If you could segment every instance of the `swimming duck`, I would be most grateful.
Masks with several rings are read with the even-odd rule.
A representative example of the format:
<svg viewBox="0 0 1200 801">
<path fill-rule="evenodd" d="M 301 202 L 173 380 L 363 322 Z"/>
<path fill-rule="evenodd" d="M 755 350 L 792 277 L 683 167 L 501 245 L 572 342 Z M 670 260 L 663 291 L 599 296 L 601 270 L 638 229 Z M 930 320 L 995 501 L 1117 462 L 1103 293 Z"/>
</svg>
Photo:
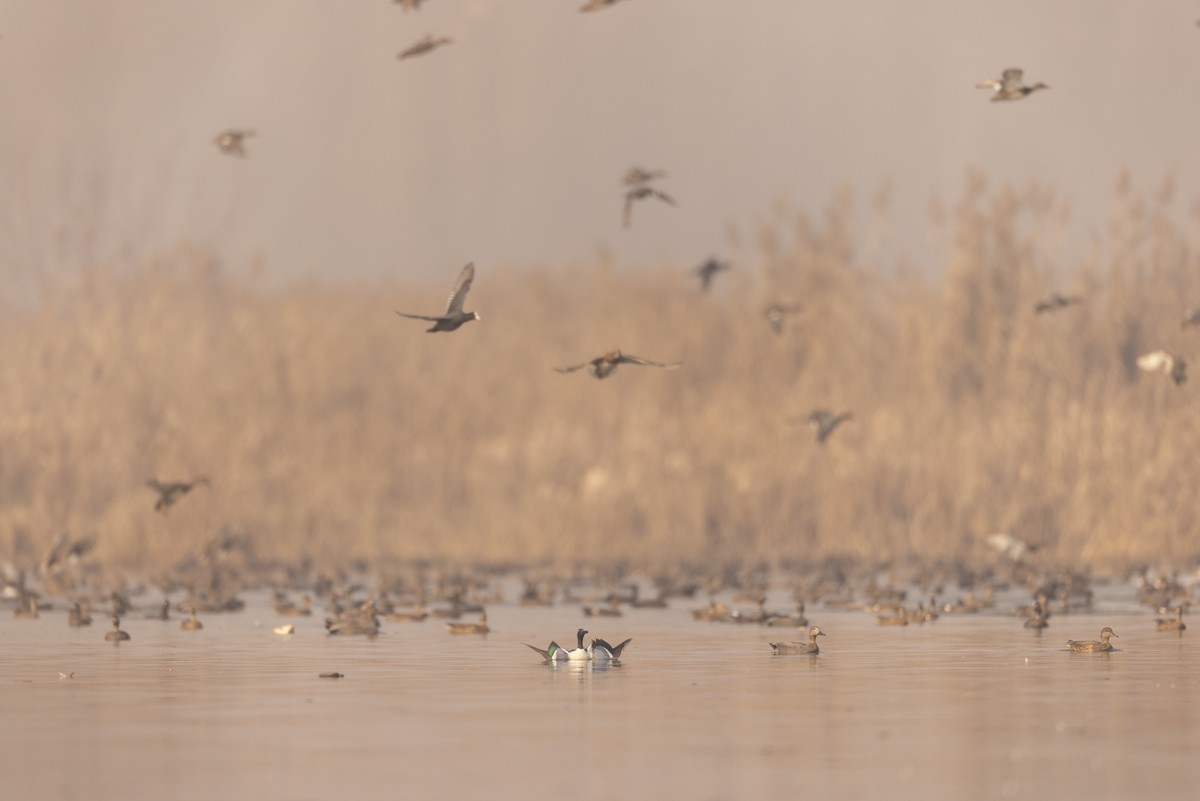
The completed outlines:
<svg viewBox="0 0 1200 801">
<path fill-rule="evenodd" d="M 816 637 L 825 635 L 818 626 L 813 626 L 808 630 L 808 642 L 774 642 L 770 643 L 774 653 L 779 654 L 804 654 L 815 655 L 819 653 Z"/>
<path fill-rule="evenodd" d="M 902 606 L 897 609 L 896 615 L 885 615 L 877 616 L 877 624 L 887 626 L 907 626 L 909 622 L 908 615 L 906 608 Z"/>
<path fill-rule="evenodd" d="M 445 625 L 450 634 L 487 634 L 490 630 L 487 624 L 487 617 L 486 612 L 482 612 L 478 623 L 447 622 Z"/>
<path fill-rule="evenodd" d="M 628 638 L 617 645 L 613 646 L 603 639 L 595 638 L 589 645 L 588 649 L 591 653 L 591 658 L 596 661 L 605 661 L 612 662 L 619 661 L 624 648 L 631 642 L 632 638 Z"/>
<path fill-rule="evenodd" d="M 664 192 L 647 185 L 639 185 L 628 190 L 625 195 L 624 212 L 623 219 L 625 228 L 630 228 L 632 207 L 634 202 L 652 197 L 657 198 L 671 206 L 677 205 L 675 200 Z"/>
<path fill-rule="evenodd" d="M 1163 619 L 1156 619 L 1156 630 L 1161 631 L 1177 631 L 1181 632 L 1186 629 L 1186 625 L 1182 619 L 1184 609 L 1183 605 L 1176 606 L 1176 617 L 1173 619 L 1169 618 Z"/>
<path fill-rule="evenodd" d="M 1048 294 L 1035 304 L 1034 309 L 1035 314 L 1041 314 L 1047 312 L 1055 311 L 1070 306 L 1082 303 L 1082 298 L 1078 296 L 1065 296 L 1057 292 L 1053 292 Z"/>
<path fill-rule="evenodd" d="M 180 629 L 190 631 L 202 630 L 203 624 L 197 619 L 195 607 L 189 609 L 189 616 L 185 619 L 181 621 Z"/>
<path fill-rule="evenodd" d="M 583 606 L 582 611 L 585 616 L 610 617 L 621 617 L 623 613 L 620 608 L 618 597 L 610 595 L 607 606 Z"/>
<path fill-rule="evenodd" d="M 90 613 L 90 602 L 85 598 L 84 600 L 75 602 L 70 608 L 68 616 L 68 625 L 73 627 L 91 626 L 92 620 Z"/>
<path fill-rule="evenodd" d="M 1024 70 L 1016 68 L 1004 69 L 1001 79 L 981 82 L 976 84 L 976 88 L 993 89 L 992 102 L 1016 100 L 1023 98 L 1037 90 L 1049 88 L 1045 83 L 1039 82 L 1031 86 L 1024 86 L 1022 80 Z"/>
<path fill-rule="evenodd" d="M 144 613 L 144 619 L 160 620 L 165 621 L 170 619 L 170 604 L 169 600 L 164 598 L 160 606 L 154 611 Z"/>
<path fill-rule="evenodd" d="M 440 46 L 445 45 L 452 44 L 453 40 L 448 37 L 440 37 L 436 38 L 431 35 L 427 35 L 404 50 L 397 57 L 402 60 L 406 58 L 422 55 L 431 51 Z"/>
<path fill-rule="evenodd" d="M 373 600 L 369 600 L 360 606 L 346 610 L 340 613 L 333 619 L 326 619 L 325 624 L 329 635 L 364 635 L 370 637 L 376 636 L 379 631 L 379 623 L 375 606 Z"/>
<path fill-rule="evenodd" d="M 789 627 L 802 628 L 808 625 L 808 621 L 806 615 L 805 604 L 798 601 L 795 614 L 791 615 L 780 613 L 769 613 L 762 622 L 765 626 L 772 627 Z"/>
<path fill-rule="evenodd" d="M 159 494 L 153 509 L 165 515 L 169 512 L 169 508 L 196 487 L 201 486 L 210 487 L 210 482 L 206 476 L 197 476 L 190 481 L 162 482 L 154 478 L 147 480 L 146 486 Z"/>
<path fill-rule="evenodd" d="M 449 298 L 445 312 L 439 316 L 429 316 L 412 314 L 396 311 L 400 316 L 434 322 L 434 325 L 426 332 L 448 332 L 456 330 L 467 322 L 482 319 L 477 312 L 464 312 L 462 308 L 467 294 L 475 276 L 475 268 L 473 263 L 468 263 L 462 270 L 456 281 Z"/>
<path fill-rule="evenodd" d="M 244 140 L 256 136 L 256 131 L 252 129 L 230 129 L 216 136 L 212 141 L 222 153 L 239 157 L 245 157 Z"/>
<path fill-rule="evenodd" d="M 1069 650 L 1077 652 L 1105 652 L 1114 650 L 1110 642 L 1110 638 L 1119 636 L 1109 627 L 1104 627 L 1100 633 L 1101 641 L 1082 641 L 1068 640 Z"/>
<path fill-rule="evenodd" d="M 277 597 L 273 605 L 275 613 L 280 616 L 311 616 L 311 598 L 307 593 L 301 597 L 300 605 L 284 597 Z"/>
<path fill-rule="evenodd" d="M 395 610 L 388 614 L 386 618 L 388 622 L 420 622 L 425 620 L 429 615 L 429 610 L 422 604 L 418 604 L 410 610 Z"/>
<path fill-rule="evenodd" d="M 705 292 L 709 291 L 712 282 L 716 274 L 720 272 L 732 269 L 731 265 L 727 262 L 721 261 L 714 257 L 710 257 L 707 261 L 692 270 L 692 271 L 699 279 L 701 283 L 701 290 Z"/>
<path fill-rule="evenodd" d="M 113 627 L 111 631 L 107 632 L 105 636 L 105 641 L 115 642 L 126 641 L 131 639 L 130 635 L 120 629 L 119 617 L 114 616 L 112 619 L 113 623 Z"/>
<path fill-rule="evenodd" d="M 810 414 L 807 419 L 809 425 L 815 433 L 818 443 L 823 444 L 839 425 L 848 420 L 854 419 L 852 413 L 848 412 L 836 414 L 824 409 L 817 409 Z"/>
<path fill-rule="evenodd" d="M 1186 362 L 1168 351 L 1161 349 L 1137 357 L 1136 364 L 1142 370 L 1148 372 L 1161 372 L 1169 376 L 1177 386 L 1186 382 Z"/>
<path fill-rule="evenodd" d="M 681 366 L 681 362 L 666 364 L 652 361 L 622 353 L 619 349 L 602 355 L 583 363 L 565 367 L 553 367 L 555 371 L 561 373 L 571 373 L 586 367 L 593 376 L 598 379 L 603 379 L 614 373 L 620 364 L 632 364 L 670 369 L 675 369 Z"/>
</svg>

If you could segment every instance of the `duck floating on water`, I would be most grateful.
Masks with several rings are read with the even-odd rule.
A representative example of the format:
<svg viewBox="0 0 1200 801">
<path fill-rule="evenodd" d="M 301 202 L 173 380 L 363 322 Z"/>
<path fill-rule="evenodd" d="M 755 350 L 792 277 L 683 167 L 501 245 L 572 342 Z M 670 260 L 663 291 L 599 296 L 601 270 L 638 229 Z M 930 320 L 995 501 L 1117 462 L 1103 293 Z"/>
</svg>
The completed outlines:
<svg viewBox="0 0 1200 801">
<path fill-rule="evenodd" d="M 825 636 L 823 631 L 817 626 L 813 626 L 808 630 L 808 642 L 774 642 L 770 644 L 775 654 L 797 654 L 818 655 L 820 650 L 816 640 L 817 636 Z"/>
<path fill-rule="evenodd" d="M 1109 638 L 1113 637 L 1118 637 L 1110 627 L 1104 627 L 1100 633 L 1101 641 L 1083 641 L 1067 640 L 1069 649 L 1074 652 L 1106 652 L 1114 650 Z"/>
</svg>

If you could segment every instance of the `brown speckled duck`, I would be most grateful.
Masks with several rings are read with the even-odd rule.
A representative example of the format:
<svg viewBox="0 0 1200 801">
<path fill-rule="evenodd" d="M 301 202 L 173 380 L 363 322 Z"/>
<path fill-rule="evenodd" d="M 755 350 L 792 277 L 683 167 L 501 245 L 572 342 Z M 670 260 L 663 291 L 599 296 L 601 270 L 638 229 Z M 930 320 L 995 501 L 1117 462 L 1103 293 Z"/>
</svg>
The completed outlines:
<svg viewBox="0 0 1200 801">
<path fill-rule="evenodd" d="M 1106 652 L 1114 650 L 1110 642 L 1110 638 L 1119 636 L 1109 627 L 1104 627 L 1100 633 L 1101 641 L 1083 641 L 1067 640 L 1069 649 L 1074 652 Z"/>
</svg>

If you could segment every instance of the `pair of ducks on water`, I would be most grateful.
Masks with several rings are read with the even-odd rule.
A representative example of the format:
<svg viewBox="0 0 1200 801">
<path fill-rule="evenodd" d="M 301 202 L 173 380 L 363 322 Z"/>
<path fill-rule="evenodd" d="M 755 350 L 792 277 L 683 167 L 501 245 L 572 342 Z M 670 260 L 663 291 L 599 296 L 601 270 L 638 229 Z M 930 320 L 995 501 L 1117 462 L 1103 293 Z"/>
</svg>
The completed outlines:
<svg viewBox="0 0 1200 801">
<path fill-rule="evenodd" d="M 595 638 L 585 647 L 584 638 L 589 632 L 581 627 L 577 632 L 577 644 L 575 648 L 568 650 L 558 645 L 555 641 L 551 641 L 547 649 L 543 649 L 524 643 L 530 649 L 540 654 L 547 663 L 563 661 L 581 661 L 614 662 L 619 661 L 624 648 L 631 642 L 632 638 L 628 638 L 614 646 L 603 639 Z"/>
<path fill-rule="evenodd" d="M 113 624 L 112 628 L 105 636 L 105 640 L 111 642 L 118 642 L 131 640 L 131 636 L 120 628 L 120 618 L 114 615 L 112 619 Z M 187 631 L 194 631 L 203 629 L 203 624 L 196 618 L 196 609 L 190 609 L 188 618 L 181 621 L 180 629 Z"/>
</svg>

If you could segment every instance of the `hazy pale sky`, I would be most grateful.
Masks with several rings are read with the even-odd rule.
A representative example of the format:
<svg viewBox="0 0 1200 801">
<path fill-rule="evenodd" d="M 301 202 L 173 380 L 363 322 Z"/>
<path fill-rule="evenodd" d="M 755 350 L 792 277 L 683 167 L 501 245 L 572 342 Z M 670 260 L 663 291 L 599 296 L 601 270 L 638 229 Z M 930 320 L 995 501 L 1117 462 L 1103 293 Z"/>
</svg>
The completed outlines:
<svg viewBox="0 0 1200 801">
<path fill-rule="evenodd" d="M 0 260 L 25 273 L 80 259 L 133 256 L 186 241 L 211 247 L 234 269 L 260 256 L 276 279 L 454 274 L 469 259 L 485 271 L 512 265 L 571 267 L 606 251 L 621 265 L 693 264 L 727 249 L 730 223 L 747 233 L 780 202 L 818 214 L 839 187 L 849 186 L 865 204 L 883 182 L 891 182 L 892 247 L 919 263 L 930 198 L 957 199 L 968 167 L 983 168 L 994 184 L 1040 181 L 1071 201 L 1073 228 L 1104 230 L 1115 178 L 1127 166 L 1137 186 L 1151 189 L 1173 175 L 1184 210 L 1195 200 L 1200 173 L 1200 7 L 1194 1 L 1010 0 L 1002 4 L 938 0 L 871 2 L 820 0 L 626 0 L 600 13 L 578 14 L 582 0 L 427 0 L 422 11 L 407 13 L 387 0 L 5 0 L 0 3 L 0 173 L 5 209 L 0 214 Z M 622 230 L 620 176 L 634 164 L 671 172 L 661 186 L 680 202 L 676 209 L 649 200 L 635 209 L 633 229 Z M 1052 88 L 1015 103 L 994 103 L 972 85 L 1013 65 Z M 244 160 L 221 155 L 210 140 L 231 126 L 257 129 Z M 426 33 L 453 37 L 455 44 L 415 59 L 397 61 L 397 53 Z"/>
</svg>

